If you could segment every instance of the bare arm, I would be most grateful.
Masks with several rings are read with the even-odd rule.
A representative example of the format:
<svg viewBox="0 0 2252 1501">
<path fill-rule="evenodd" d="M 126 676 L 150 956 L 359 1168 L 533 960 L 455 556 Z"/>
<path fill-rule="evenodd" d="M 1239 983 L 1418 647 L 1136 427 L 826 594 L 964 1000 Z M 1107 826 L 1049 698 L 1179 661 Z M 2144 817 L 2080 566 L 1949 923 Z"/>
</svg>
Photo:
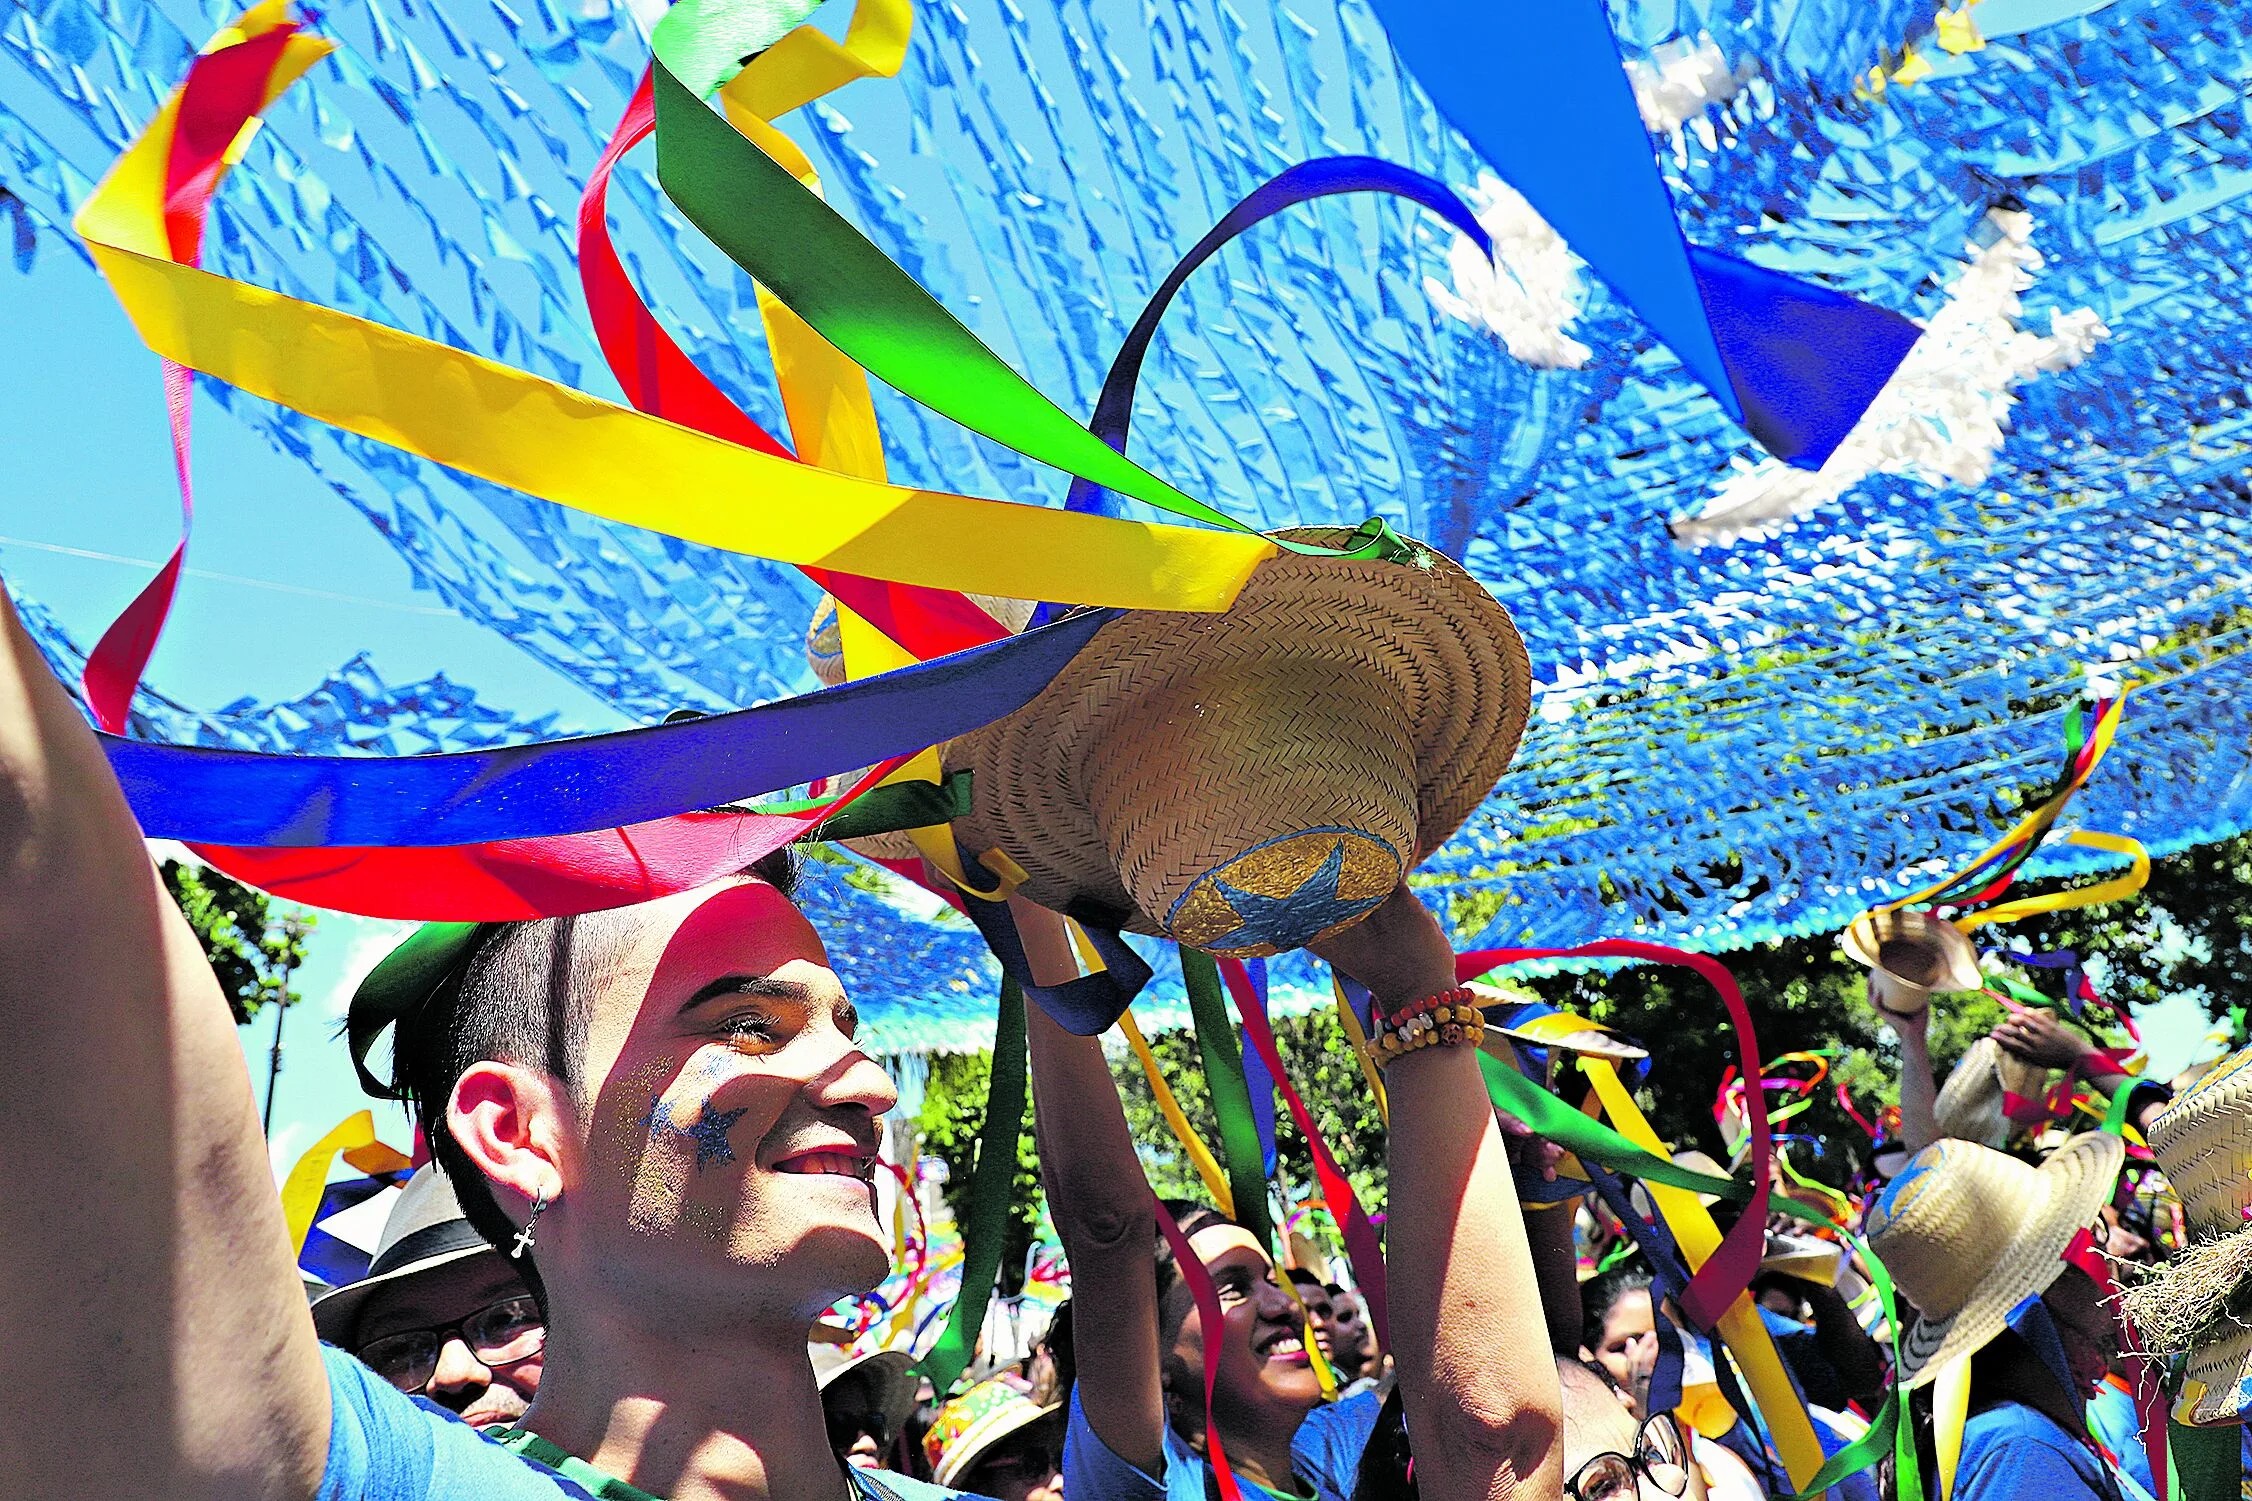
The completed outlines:
<svg viewBox="0 0 2252 1501">
<path fill-rule="evenodd" d="M 1544 1210 L 1523 1211 L 1526 1234 L 1551 1347 L 1558 1356 L 1575 1356 L 1584 1335 L 1584 1315 L 1573 1226 L 1580 1202 L 1575 1196 Z M 1524 1136 L 1511 1145 L 1516 1161 L 1552 1180 L 1561 1151 L 1543 1138 Z"/>
<path fill-rule="evenodd" d="M 229 1011 L 194 936 L 167 899 L 103 753 L 0 592 L 0 1036 L 0 1334 L 0 1384 L 10 1407 L 0 1427 L 0 1467 L 19 1494 L 304 1501 L 318 1486 L 326 1451 L 328 1393 Z"/>
<path fill-rule="evenodd" d="M 1472 1048 L 1432 1047 L 1405 1055 L 1386 1068 L 1390 1104 L 1387 1275 L 1392 1339 L 1421 1492 L 1432 1501 L 1476 1501 L 1518 1494 L 1547 1498 L 1561 1493 L 1561 1395 L 1552 1362 L 1524 1357 L 1548 1341 L 1533 1261 L 1502 1142 Z M 1397 1006 L 1454 986 L 1454 956 L 1436 921 L 1404 885 L 1367 919 L 1316 950 L 1369 986 L 1381 1005 Z"/>
<path fill-rule="evenodd" d="M 1164 1411 L 1153 1264 L 1156 1230 L 1149 1192 L 1099 1039 L 1070 1035 L 1035 1005 L 1028 1016 L 1038 1153 L 1047 1199 L 1071 1268 L 1078 1396 L 1088 1422 L 1109 1450 L 1147 1474 L 1162 1474 Z"/>
<path fill-rule="evenodd" d="M 1927 1043 L 1930 1014 L 1928 1010 L 1907 1016 L 1879 1008 L 1879 1013 L 1900 1039 L 1901 1064 L 1900 1095 L 1902 1143 L 1912 1155 L 1941 1137 L 1935 1114 L 1937 1088 Z"/>
</svg>

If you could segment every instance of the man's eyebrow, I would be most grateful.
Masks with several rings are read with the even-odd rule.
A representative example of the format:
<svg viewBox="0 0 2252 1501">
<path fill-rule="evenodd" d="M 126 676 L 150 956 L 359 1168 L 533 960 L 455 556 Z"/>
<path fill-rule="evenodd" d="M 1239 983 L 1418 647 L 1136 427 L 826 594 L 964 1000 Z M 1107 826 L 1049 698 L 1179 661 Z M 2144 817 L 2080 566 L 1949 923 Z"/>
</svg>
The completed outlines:
<svg viewBox="0 0 2252 1501">
<path fill-rule="evenodd" d="M 799 982 L 758 975 L 728 975 L 712 980 L 700 988 L 683 1003 L 680 1009 L 682 1014 L 721 997 L 750 997 L 783 1001 L 803 1005 L 811 1003 L 812 991 Z"/>
</svg>

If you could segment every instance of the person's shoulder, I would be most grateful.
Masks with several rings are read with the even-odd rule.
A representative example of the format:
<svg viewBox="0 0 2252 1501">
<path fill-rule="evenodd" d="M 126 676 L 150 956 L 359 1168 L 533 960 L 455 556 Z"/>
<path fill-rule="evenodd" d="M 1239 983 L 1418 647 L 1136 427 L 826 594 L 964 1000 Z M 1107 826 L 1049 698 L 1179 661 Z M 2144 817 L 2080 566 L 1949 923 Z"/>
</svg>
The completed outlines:
<svg viewBox="0 0 2252 1501">
<path fill-rule="evenodd" d="M 549 1469 L 508 1451 L 447 1411 L 396 1390 L 347 1353 L 325 1345 L 321 1348 L 329 1380 L 332 1418 L 327 1462 L 318 1501 L 593 1501 L 590 1491 Z"/>
<path fill-rule="evenodd" d="M 1161 1437 L 1165 1468 L 1155 1477 L 1142 1471 L 1112 1451 L 1085 1416 L 1076 1384 L 1069 1399 L 1067 1427 L 1062 1469 L 1066 1494 L 1080 1501 L 1163 1501 L 1178 1463 L 1173 1449 L 1179 1441 L 1167 1424 Z"/>
<path fill-rule="evenodd" d="M 1383 1394 L 1373 1388 L 1342 1395 L 1336 1400 L 1311 1409 L 1304 1421 L 1300 1432 L 1357 1434 L 1363 1443 L 1378 1421 L 1384 1402 Z"/>
<path fill-rule="evenodd" d="M 978 1493 L 964 1492 L 895 1472 L 879 1471 L 856 1471 L 859 1488 L 864 1496 L 872 1496 L 875 1501 L 952 1501 L 956 1498 L 963 1498 L 967 1501 L 991 1501 Z"/>
<path fill-rule="evenodd" d="M 1955 1501 L 2015 1501 L 2015 1497 L 2041 1501 L 2070 1501 L 2077 1496 L 2098 1494 L 2098 1488 L 2091 1478 L 2096 1466 L 2092 1455 L 2051 1419 L 2019 1403 L 2002 1403 L 1972 1415 L 1965 1426 Z"/>
</svg>

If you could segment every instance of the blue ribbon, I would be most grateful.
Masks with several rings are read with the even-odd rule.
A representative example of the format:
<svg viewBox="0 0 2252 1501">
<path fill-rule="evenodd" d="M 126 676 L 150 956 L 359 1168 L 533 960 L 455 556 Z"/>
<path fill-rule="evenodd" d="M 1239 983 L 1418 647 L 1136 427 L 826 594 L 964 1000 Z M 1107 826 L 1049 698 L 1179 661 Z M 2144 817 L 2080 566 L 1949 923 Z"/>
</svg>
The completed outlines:
<svg viewBox="0 0 2252 1501">
<path fill-rule="evenodd" d="M 1317 158 L 1285 169 L 1238 202 L 1170 271 L 1150 298 L 1114 357 L 1097 401 L 1089 429 L 1120 453 L 1125 452 L 1136 386 L 1149 347 L 1170 302 L 1190 276 L 1232 239 L 1284 209 L 1322 197 L 1354 192 L 1386 192 L 1408 199 L 1444 217 L 1491 257 L 1492 240 L 1468 206 L 1444 183 L 1382 159 L 1359 156 Z M 1073 481 L 1066 506 L 1075 511 L 1116 511 L 1108 492 L 1082 478 Z"/>
<path fill-rule="evenodd" d="M 215 845 L 260 847 L 461 845 L 566 834 L 629 825 L 753 797 L 920 750 L 1003 717 L 1032 700 L 1118 611 L 1093 609 L 1020 635 L 845 685 L 743 710 L 636 730 L 479 751 L 426 756 L 298 756 L 149 743 L 102 734 L 103 747 L 146 836 Z"/>
<path fill-rule="evenodd" d="M 1442 113 L 1649 325 L 1740 425 L 1773 454 L 1800 468 L 1819 468 L 1858 420 L 1919 335 L 1916 326 L 1898 315 L 1782 274 L 1687 245 L 1633 95 L 1602 0 L 1547 0 L 1540 4 L 1501 4 L 1488 0 L 1370 0 L 1399 55 Z"/>
<path fill-rule="evenodd" d="M 1275 1176 L 1278 1164 L 1277 1129 L 1277 1084 L 1261 1053 L 1239 1038 L 1239 1046 L 1250 1096 L 1252 1115 L 1262 1150 L 1264 1174 L 1270 1179 Z M 1262 956 L 1245 960 L 1246 972 L 1263 1004 L 1267 993 L 1266 961 Z"/>
</svg>

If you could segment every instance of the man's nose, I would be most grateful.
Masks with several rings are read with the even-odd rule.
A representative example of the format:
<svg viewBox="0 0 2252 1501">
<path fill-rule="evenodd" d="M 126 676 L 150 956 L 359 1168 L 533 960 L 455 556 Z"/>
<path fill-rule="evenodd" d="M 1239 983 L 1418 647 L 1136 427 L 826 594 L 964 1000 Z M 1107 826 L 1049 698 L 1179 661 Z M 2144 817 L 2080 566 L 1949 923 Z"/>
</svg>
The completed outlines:
<svg viewBox="0 0 2252 1501">
<path fill-rule="evenodd" d="M 457 1396 L 465 1402 L 473 1399 L 492 1383 L 492 1374 L 489 1368 L 477 1359 L 463 1340 L 456 1336 L 447 1339 L 441 1349 L 436 1369 L 426 1387 L 427 1394 L 443 1404 L 448 1396 Z"/>
</svg>

